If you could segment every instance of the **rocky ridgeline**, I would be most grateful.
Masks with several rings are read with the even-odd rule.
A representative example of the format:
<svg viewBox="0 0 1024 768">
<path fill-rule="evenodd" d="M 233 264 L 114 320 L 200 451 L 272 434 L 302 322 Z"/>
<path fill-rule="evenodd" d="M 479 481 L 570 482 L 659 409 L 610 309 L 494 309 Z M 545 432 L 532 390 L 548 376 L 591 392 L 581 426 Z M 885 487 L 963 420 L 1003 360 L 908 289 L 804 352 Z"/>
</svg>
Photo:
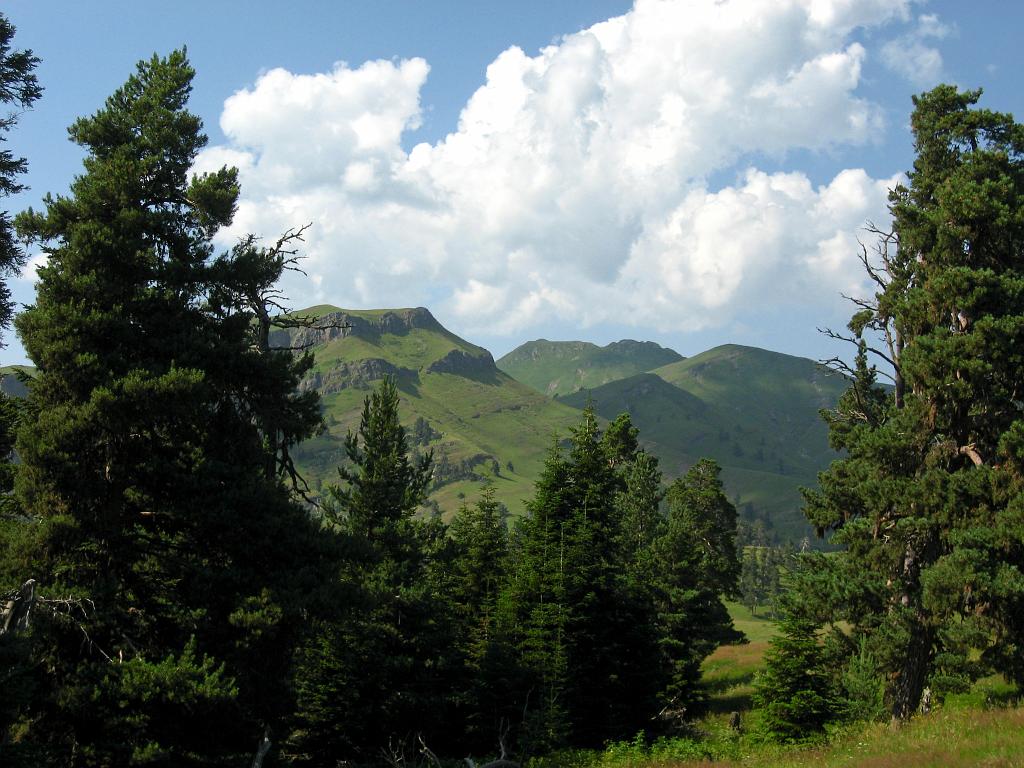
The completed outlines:
<svg viewBox="0 0 1024 768">
<path fill-rule="evenodd" d="M 443 328 L 427 309 L 421 307 L 383 312 L 378 316 L 369 318 L 355 315 L 342 311 L 327 313 L 318 318 L 312 327 L 295 329 L 288 332 L 288 342 L 291 346 L 303 348 L 324 344 L 336 339 L 351 336 L 373 340 L 384 334 L 404 335 L 415 328 L 444 332 Z M 275 343 L 281 344 L 275 339 Z"/>
<path fill-rule="evenodd" d="M 443 356 L 419 370 L 399 366 L 383 358 L 368 358 L 356 361 L 339 362 L 328 370 L 310 372 L 300 384 L 300 391 L 316 390 L 323 394 L 335 393 L 345 389 L 367 389 L 386 376 L 392 376 L 400 381 L 416 381 L 421 373 L 446 373 L 476 378 L 497 376 L 499 372 L 490 353 L 485 350 L 474 352 L 453 348 Z M 320 316 L 312 327 L 278 331 L 271 340 L 273 346 L 290 346 L 297 349 L 315 348 L 339 339 L 354 337 L 376 342 L 384 334 L 404 335 L 415 329 L 427 330 L 451 336 L 425 307 L 386 311 L 371 317 L 351 314 L 345 311 L 332 312 Z"/>
</svg>

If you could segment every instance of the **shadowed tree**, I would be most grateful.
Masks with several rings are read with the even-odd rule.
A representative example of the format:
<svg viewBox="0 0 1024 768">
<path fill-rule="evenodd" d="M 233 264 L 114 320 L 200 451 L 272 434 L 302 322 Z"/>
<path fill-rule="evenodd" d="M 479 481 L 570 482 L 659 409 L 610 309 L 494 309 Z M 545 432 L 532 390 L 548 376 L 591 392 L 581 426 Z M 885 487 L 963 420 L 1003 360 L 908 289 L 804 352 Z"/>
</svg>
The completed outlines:
<svg viewBox="0 0 1024 768">
<path fill-rule="evenodd" d="M 206 143 L 199 119 L 185 109 L 194 73 L 183 51 L 139 63 L 137 71 L 95 114 L 75 121 L 68 133 L 85 151 L 84 169 L 65 196 L 46 196 L 44 212 L 27 211 L 16 219 L 20 233 L 41 243 L 49 263 L 40 269 L 36 302 L 17 318 L 17 329 L 39 374 L 29 392 L 29 406 L 38 416 L 22 425 L 16 448 L 23 463 L 16 483 L 18 498 L 33 523 L 32 541 L 19 554 L 24 574 L 38 580 L 40 601 L 27 637 L 40 684 L 19 718 L 19 743 L 34 747 L 37 763 L 206 765 L 244 760 L 290 711 L 289 662 L 308 602 L 323 580 L 323 539 L 280 479 L 266 475 L 267 448 L 257 414 L 274 398 L 288 414 L 299 371 L 289 356 L 263 356 L 253 345 L 251 308 L 224 300 L 226 286 L 246 279 L 228 264 L 213 267 L 211 236 L 232 219 L 239 188 L 234 169 L 188 177 L 197 153 Z M 305 403 L 293 440 L 315 430 L 315 403 Z M 46 601 L 66 600 L 63 611 L 45 611 Z"/>
</svg>

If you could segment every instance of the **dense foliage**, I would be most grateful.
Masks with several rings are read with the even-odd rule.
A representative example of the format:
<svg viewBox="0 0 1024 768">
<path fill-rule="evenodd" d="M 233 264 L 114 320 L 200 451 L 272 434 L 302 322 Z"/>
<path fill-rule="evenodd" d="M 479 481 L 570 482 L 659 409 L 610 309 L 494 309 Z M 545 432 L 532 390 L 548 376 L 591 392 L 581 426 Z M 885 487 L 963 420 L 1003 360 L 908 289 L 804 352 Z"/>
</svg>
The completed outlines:
<svg viewBox="0 0 1024 768">
<path fill-rule="evenodd" d="M 907 186 L 898 186 L 891 195 L 893 232 L 881 234 L 876 252 L 864 253 L 863 264 L 878 287 L 873 298 L 862 301 L 849 326 L 859 347 L 850 388 L 834 412 L 826 413 L 833 445 L 846 455 L 820 476 L 821 491 L 807 491 L 807 518 L 845 549 L 835 557 L 819 558 L 816 577 L 799 580 L 803 613 L 821 623 L 848 622 L 850 632 L 833 629 L 829 642 L 839 669 L 870 660 L 885 680 L 885 700 L 892 717 L 905 720 L 916 712 L 926 688 L 939 697 L 965 688 L 980 675 L 998 670 L 1017 683 L 1024 681 L 1024 494 L 1024 423 L 1019 402 L 1024 383 L 1024 130 L 1008 115 L 974 107 L 981 94 L 943 85 L 916 98 L 912 120 L 917 158 Z M 892 372 L 894 388 L 882 390 L 869 355 L 876 354 Z"/>
<path fill-rule="evenodd" d="M 146 61 L 97 113 L 74 122 L 69 136 L 86 150 L 85 167 L 67 196 L 47 197 L 45 212 L 27 212 L 16 219 L 21 234 L 41 242 L 49 263 L 40 269 L 36 302 L 16 319 L 25 350 L 39 368 L 27 404 L 36 417 L 25 421 L 18 436 L 17 498 L 23 511 L 2 555 L 6 588 L 34 578 L 38 593 L 25 634 L 19 634 L 34 692 L 5 723 L 5 750 L 33 765 L 215 764 L 242 761 L 290 713 L 289 653 L 324 574 L 317 567 L 326 541 L 295 502 L 278 469 L 281 433 L 293 440 L 309 435 L 320 424 L 315 399 L 294 393 L 307 359 L 259 347 L 253 308 L 231 300 L 256 283 L 276 280 L 274 269 L 255 276 L 252 266 L 275 257 L 253 244 L 213 260 L 210 237 L 231 220 L 238 192 L 235 170 L 187 177 L 204 137 L 199 119 L 185 110 L 193 73 L 182 51 Z M 272 428 L 264 417 L 270 410 L 279 415 Z"/>
</svg>

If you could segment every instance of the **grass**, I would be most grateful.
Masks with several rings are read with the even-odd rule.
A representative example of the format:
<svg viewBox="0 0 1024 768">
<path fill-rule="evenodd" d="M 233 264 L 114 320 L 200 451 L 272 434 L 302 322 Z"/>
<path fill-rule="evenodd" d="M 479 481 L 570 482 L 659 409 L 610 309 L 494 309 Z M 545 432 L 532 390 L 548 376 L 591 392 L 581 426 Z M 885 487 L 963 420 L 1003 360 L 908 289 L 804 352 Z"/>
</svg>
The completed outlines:
<svg viewBox="0 0 1024 768">
<path fill-rule="evenodd" d="M 517 515 L 530 495 L 555 433 L 565 437 L 569 427 L 579 421 L 579 412 L 548 398 L 495 369 L 493 373 L 458 375 L 428 371 L 428 366 L 455 348 L 475 356 L 484 351 L 439 327 L 414 327 L 405 332 L 347 336 L 313 348 L 316 370 L 327 371 L 341 363 L 379 357 L 412 372 L 399 379 L 401 421 L 408 429 L 421 416 L 442 436 L 419 450 L 433 449 L 437 458 L 443 451 L 452 463 L 484 457 L 472 470 L 494 482 L 495 497 Z M 336 467 L 344 460 L 343 441 L 348 431 L 357 429 L 364 399 L 370 388 L 351 387 L 323 395 L 322 407 L 328 427 L 327 432 L 298 446 L 293 452 L 296 463 L 314 489 L 336 480 Z M 446 484 L 431 495 L 447 518 L 462 504 L 475 502 L 481 491 L 481 479 L 466 479 Z M 349 313 L 368 318 L 384 314 L 384 310 Z M 327 306 L 303 311 L 312 314 L 334 310 Z M 492 461 L 498 461 L 498 473 L 493 472 Z"/>
<path fill-rule="evenodd" d="M 710 696 L 710 712 L 696 724 L 693 738 L 663 738 L 650 743 L 641 733 L 633 740 L 609 744 L 603 751 L 574 750 L 527 762 L 528 768 L 695 768 L 712 765 L 722 768 L 1018 768 L 1024 765 L 1024 709 L 1017 705 L 1019 692 L 997 675 L 980 681 L 967 693 L 951 697 L 927 716 L 919 716 L 900 728 L 884 723 L 861 723 L 831 730 L 824 742 L 813 745 L 779 745 L 766 742 L 758 733 L 758 712 L 749 708 L 754 679 L 770 640 L 778 632 L 774 623 L 762 616 L 754 616 L 740 604 L 728 603 L 736 627 L 746 633 L 749 643 L 721 647 L 706 660 L 702 669 Z M 743 732 L 736 733 L 727 725 L 731 711 L 743 712 Z"/>
<path fill-rule="evenodd" d="M 1017 707 L 991 710 L 946 708 L 915 719 L 905 726 L 896 728 L 880 723 L 862 725 L 834 734 L 829 744 L 813 747 L 769 745 L 744 736 L 731 736 L 720 731 L 704 741 L 685 739 L 662 740 L 647 746 L 642 739 L 610 745 L 602 752 L 575 751 L 528 762 L 529 768 L 693 768 L 712 765 L 722 768 L 1020 768 L 1024 763 L 1024 709 Z"/>
<path fill-rule="evenodd" d="M 750 710 L 752 706 L 753 682 L 757 670 L 762 666 L 764 654 L 771 638 L 777 633 L 776 623 L 763 616 L 755 616 L 745 607 L 738 603 L 729 602 L 727 606 L 735 627 L 746 635 L 748 643 L 721 646 L 705 660 L 702 666 L 703 678 L 709 694 L 709 712 L 713 715 L 727 715 L 732 712 Z"/>
</svg>

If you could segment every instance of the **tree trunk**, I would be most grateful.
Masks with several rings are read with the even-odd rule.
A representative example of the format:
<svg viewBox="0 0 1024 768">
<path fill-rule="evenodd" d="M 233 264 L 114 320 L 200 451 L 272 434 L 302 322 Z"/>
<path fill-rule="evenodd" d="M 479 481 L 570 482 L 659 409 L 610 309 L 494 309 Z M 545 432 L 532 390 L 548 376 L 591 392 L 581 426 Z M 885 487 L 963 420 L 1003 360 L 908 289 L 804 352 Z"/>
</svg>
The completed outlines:
<svg viewBox="0 0 1024 768">
<path fill-rule="evenodd" d="M 918 630 L 913 633 L 905 649 L 903 662 L 900 669 L 890 678 L 889 687 L 890 707 L 893 721 L 906 721 L 916 712 L 925 686 L 931 653 L 933 637 L 933 631 L 918 625 Z"/>
</svg>

